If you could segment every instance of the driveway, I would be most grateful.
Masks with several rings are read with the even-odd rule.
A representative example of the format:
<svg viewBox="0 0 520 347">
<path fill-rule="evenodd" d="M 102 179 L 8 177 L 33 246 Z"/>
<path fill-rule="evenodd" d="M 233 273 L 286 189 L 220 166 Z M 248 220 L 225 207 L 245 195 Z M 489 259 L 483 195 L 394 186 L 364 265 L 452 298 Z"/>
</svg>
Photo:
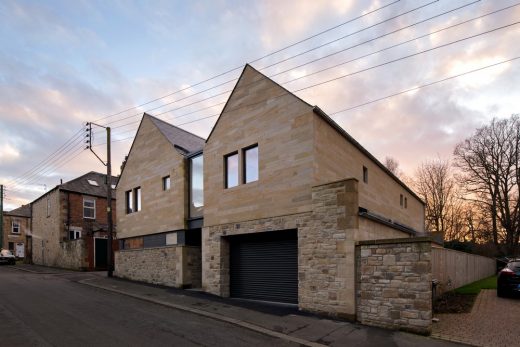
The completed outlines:
<svg viewBox="0 0 520 347">
<path fill-rule="evenodd" d="M 520 299 L 500 298 L 496 296 L 496 290 L 482 290 L 477 298 L 471 313 L 463 314 L 436 314 L 435 317 L 440 319 L 439 323 L 434 323 L 432 336 L 451 341 L 464 343 L 476 346 L 505 347 L 520 346 Z"/>
</svg>

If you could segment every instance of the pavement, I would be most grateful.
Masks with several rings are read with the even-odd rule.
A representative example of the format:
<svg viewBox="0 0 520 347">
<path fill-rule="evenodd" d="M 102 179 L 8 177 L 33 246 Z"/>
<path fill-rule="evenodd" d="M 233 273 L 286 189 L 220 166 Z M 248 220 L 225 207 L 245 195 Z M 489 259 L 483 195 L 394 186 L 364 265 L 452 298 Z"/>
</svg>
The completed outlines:
<svg viewBox="0 0 520 347">
<path fill-rule="evenodd" d="M 198 291 L 177 289 L 140 283 L 114 278 L 107 278 L 105 272 L 90 273 L 72 272 L 29 265 L 15 266 L 18 270 L 40 274 L 54 275 L 58 277 L 100 290 L 118 294 L 190 314 L 199 316 L 231 325 L 276 339 L 275 345 L 286 344 L 304 346 L 407 346 L 461 346 L 459 344 L 397 331 L 392 331 L 343 321 L 324 318 L 298 311 L 297 306 L 255 302 L 235 299 L 222 298 Z"/>
<path fill-rule="evenodd" d="M 480 292 L 470 313 L 462 314 L 436 314 L 435 317 L 440 319 L 438 323 L 434 323 L 433 328 L 432 337 L 439 338 L 455 342 L 463 343 L 475 346 L 494 347 L 507 347 L 520 346 L 520 298 L 498 298 L 495 289 L 487 289 Z"/>
</svg>

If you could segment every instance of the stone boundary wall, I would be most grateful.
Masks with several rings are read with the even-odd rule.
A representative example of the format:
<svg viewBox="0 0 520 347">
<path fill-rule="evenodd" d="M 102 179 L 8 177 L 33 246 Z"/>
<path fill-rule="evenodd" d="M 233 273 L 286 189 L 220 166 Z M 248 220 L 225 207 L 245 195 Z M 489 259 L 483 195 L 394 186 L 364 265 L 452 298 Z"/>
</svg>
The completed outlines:
<svg viewBox="0 0 520 347">
<path fill-rule="evenodd" d="M 200 287 L 201 283 L 201 276 L 200 272 L 201 264 L 201 251 L 200 247 L 188 246 L 177 246 L 124 250 L 115 251 L 115 276 L 132 280 L 180 288 L 192 288 Z"/>
<path fill-rule="evenodd" d="M 432 274 L 431 258 L 432 248 L 430 237 L 417 238 L 396 239 L 384 240 L 360 241 L 356 247 L 357 277 L 356 285 L 357 297 L 357 320 L 363 324 L 407 331 L 427 335 L 431 333 L 432 321 L 432 290 L 431 286 Z"/>
<path fill-rule="evenodd" d="M 86 247 L 87 240 L 83 239 L 64 241 L 60 243 L 60 250 L 58 255 L 51 266 L 69 269 L 80 270 L 84 271 L 88 270 L 88 266 L 87 245 Z"/>
<path fill-rule="evenodd" d="M 494 259 L 486 257 L 444 248 L 434 247 L 432 250 L 432 277 L 440 282 L 436 288 L 435 295 L 441 294 L 444 292 L 458 288 L 465 285 L 496 274 L 496 264 Z"/>
</svg>

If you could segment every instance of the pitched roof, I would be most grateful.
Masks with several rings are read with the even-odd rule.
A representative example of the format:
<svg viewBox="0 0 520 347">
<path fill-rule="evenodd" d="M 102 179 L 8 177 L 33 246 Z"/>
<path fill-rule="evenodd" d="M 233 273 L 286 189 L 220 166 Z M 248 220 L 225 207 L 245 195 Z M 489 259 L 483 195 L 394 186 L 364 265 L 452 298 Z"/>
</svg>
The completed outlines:
<svg viewBox="0 0 520 347">
<path fill-rule="evenodd" d="M 312 108 L 313 112 L 324 120 L 341 135 L 371 160 L 416 199 L 423 204 L 425 204 L 423 200 L 418 195 L 396 176 L 383 164 L 376 158 L 357 141 L 337 123 L 317 106 L 312 106 L 308 103 L 273 80 L 260 72 L 250 65 L 246 64 L 236 84 L 218 118 L 210 133 L 206 142 L 208 141 L 222 116 L 222 113 L 229 112 L 226 108 L 230 100 L 246 70 L 250 69 L 269 81 L 276 85 L 299 100 Z"/>
<path fill-rule="evenodd" d="M 148 117 L 152 122 L 160 131 L 165 137 L 181 154 L 185 155 L 202 150 L 205 142 L 205 139 L 202 138 L 185 130 L 145 113 L 143 117 Z"/>
<path fill-rule="evenodd" d="M 4 215 L 7 215 L 21 217 L 31 217 L 31 213 L 30 204 L 25 204 L 27 205 L 23 205 L 20 207 L 10 211 L 4 211 Z"/>
<path fill-rule="evenodd" d="M 106 197 L 107 193 L 106 178 L 106 174 L 91 171 L 91 172 L 70 181 L 62 184 L 58 186 L 60 190 L 64 190 L 89 195 L 102 197 Z M 111 185 L 115 186 L 117 184 L 118 178 L 113 176 L 112 175 Z"/>
<path fill-rule="evenodd" d="M 105 174 L 92 171 L 79 177 L 65 183 L 58 185 L 30 203 L 32 204 L 46 196 L 50 193 L 58 189 L 60 190 L 72 192 L 99 197 L 106 197 L 107 193 L 107 189 L 105 183 L 106 174 Z M 118 181 L 118 177 L 112 176 L 111 181 L 111 186 L 116 186 Z M 115 191 L 112 198 L 115 200 Z M 96 186 L 94 182 L 98 184 Z"/>
</svg>

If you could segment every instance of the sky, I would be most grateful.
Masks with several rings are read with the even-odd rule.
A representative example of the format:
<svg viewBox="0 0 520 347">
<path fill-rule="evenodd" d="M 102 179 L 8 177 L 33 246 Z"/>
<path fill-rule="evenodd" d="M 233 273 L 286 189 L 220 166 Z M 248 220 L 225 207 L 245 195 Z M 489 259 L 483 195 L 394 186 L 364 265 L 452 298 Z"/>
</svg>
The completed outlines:
<svg viewBox="0 0 520 347">
<path fill-rule="evenodd" d="M 404 175 L 412 176 L 420 162 L 435 158 L 451 158 L 455 145 L 495 117 L 504 118 L 519 112 L 520 59 L 507 61 L 520 56 L 520 6 L 514 1 L 401 0 L 353 1 L 344 0 L 172 1 L 20 1 L 2 0 L 0 5 L 0 183 L 6 186 L 5 210 L 9 210 L 31 201 L 56 185 L 91 171 L 105 172 L 105 166 L 85 148 L 84 123 L 89 122 L 112 127 L 113 173 L 117 175 L 121 164 L 130 147 L 141 117 L 144 111 L 203 137 L 207 136 L 244 65 L 248 63 L 306 101 L 321 108 L 381 161 L 388 157 L 396 158 Z M 102 127 L 94 127 L 93 149 L 104 159 L 106 137 Z"/>
</svg>

